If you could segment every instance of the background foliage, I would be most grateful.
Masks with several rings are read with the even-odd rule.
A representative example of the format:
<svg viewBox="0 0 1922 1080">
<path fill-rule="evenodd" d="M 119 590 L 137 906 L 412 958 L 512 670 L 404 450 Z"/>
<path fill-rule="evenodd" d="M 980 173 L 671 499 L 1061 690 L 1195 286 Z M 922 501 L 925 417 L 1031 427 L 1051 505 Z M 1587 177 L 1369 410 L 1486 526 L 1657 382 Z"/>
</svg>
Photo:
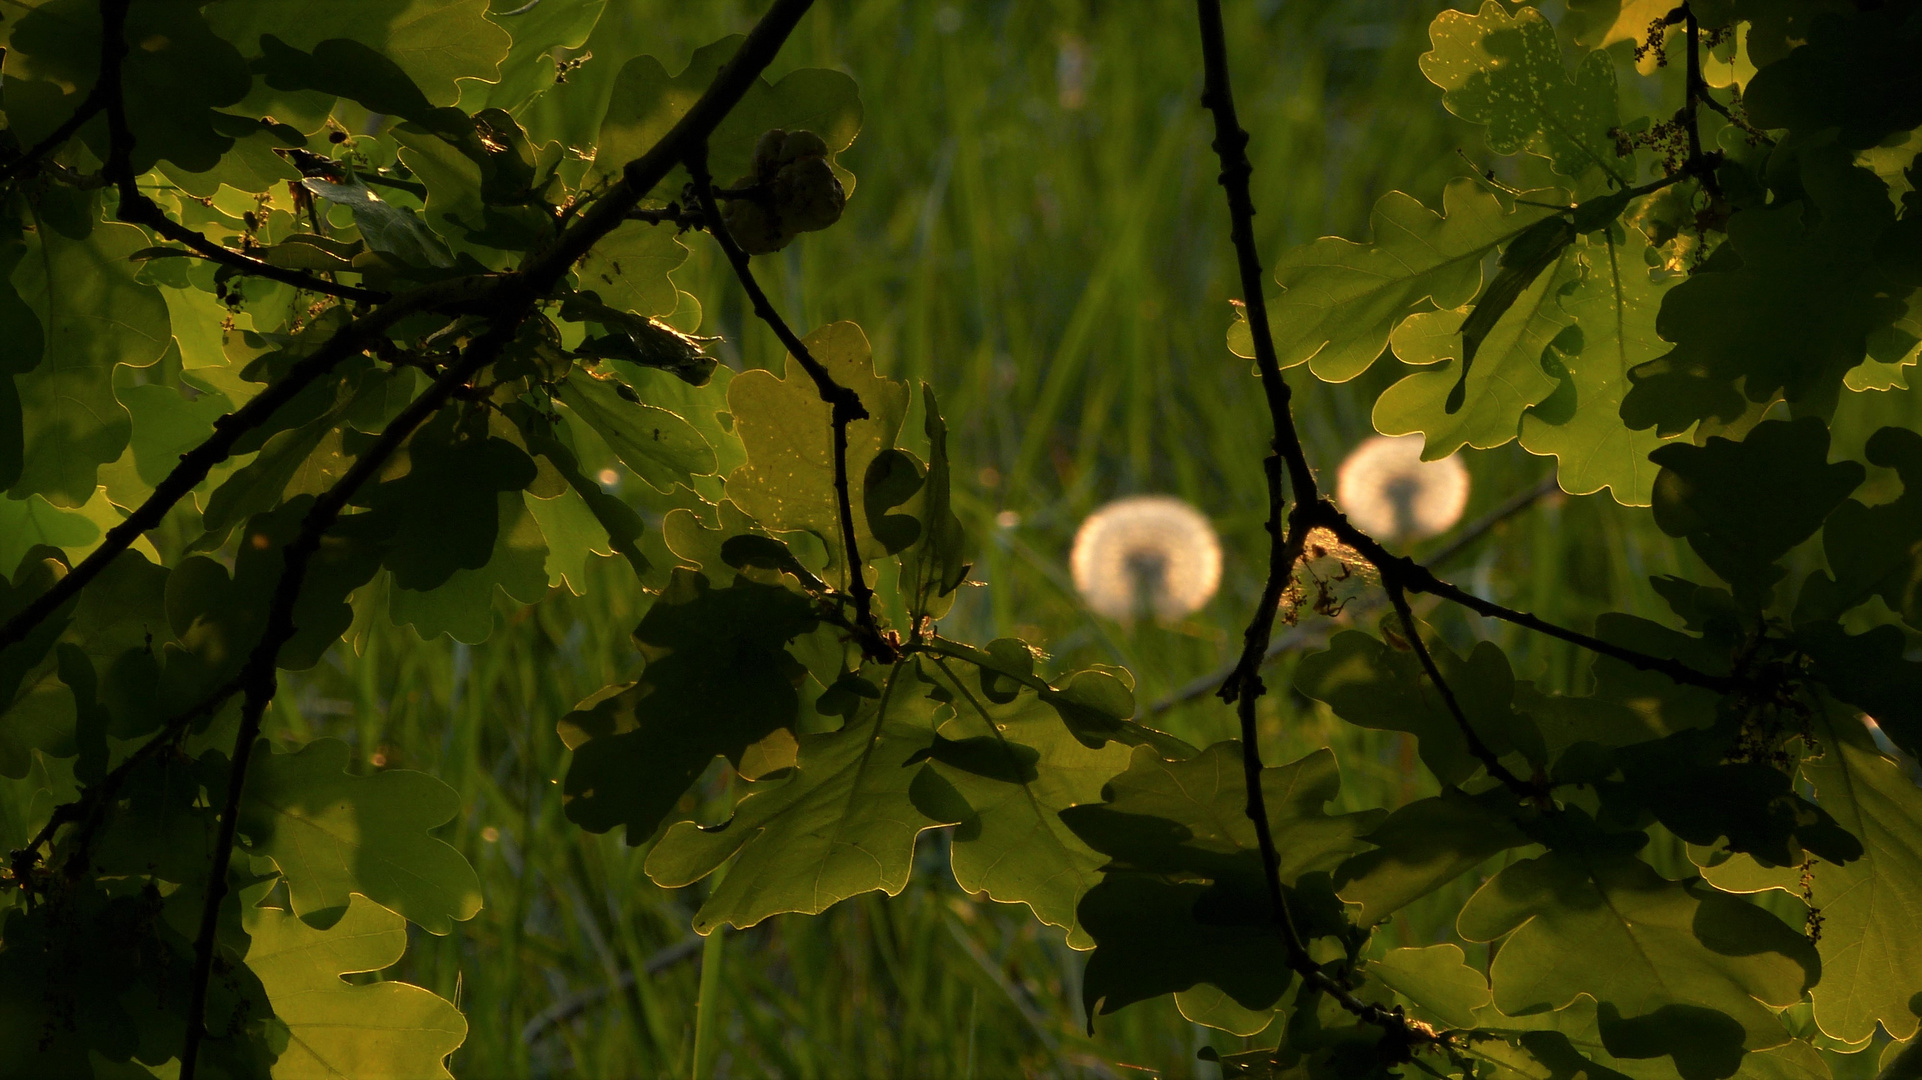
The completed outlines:
<svg viewBox="0 0 1922 1080">
<path fill-rule="evenodd" d="M 817 857 L 804 846 L 654 824 L 808 813 L 809 793 L 729 777 L 849 752 L 829 728 L 894 699 L 892 679 L 838 682 L 845 646 L 781 647 L 809 609 L 720 544 L 748 524 L 730 507 L 686 515 L 723 494 L 787 536 L 807 569 L 832 579 L 833 500 L 755 476 L 782 453 L 806 460 L 828 417 L 707 236 L 624 223 L 577 268 L 606 310 L 551 308 L 555 337 L 516 343 L 511 378 L 554 381 L 573 349 L 624 385 L 575 374 L 553 392 L 568 419 L 558 450 L 523 396 L 422 427 L 405 472 L 369 486 L 314 570 L 354 604 L 303 608 L 242 804 L 227 951 L 208 1014 L 268 1032 L 205 1065 L 302 1073 L 302 1026 L 356 1017 L 346 1074 L 427 1075 L 450 1049 L 455 1074 L 1216 1075 L 1195 1053 L 1265 1049 L 1313 1024 L 1262 1025 L 1283 964 L 1242 932 L 1222 943 L 1234 972 L 1183 970 L 1149 948 L 1203 888 L 1260 893 L 1235 782 L 1205 797 L 1233 866 L 1141 846 L 1120 818 L 1162 814 L 1184 771 L 1236 778 L 1229 710 L 1183 689 L 1216 671 L 1261 592 L 1265 409 L 1221 344 L 1234 280 L 1187 5 L 901 4 L 874 0 L 817 7 L 712 144 L 715 179 L 733 184 L 769 126 L 819 132 L 850 197 L 842 220 L 754 263 L 763 286 L 796 328 L 832 327 L 814 349 L 928 466 L 935 390 L 972 579 L 939 624 L 945 639 L 1032 641 L 1054 688 L 1095 664 L 1125 667 L 1143 720 L 1191 746 L 1073 737 L 1129 713 L 1091 683 L 1064 708 L 977 674 L 961 656 L 901 677 L 925 726 L 979 704 L 1056 779 L 1044 799 L 1094 805 L 1037 825 L 1050 867 L 1068 853 L 1095 892 L 1006 906 L 1007 764 L 947 726 L 885 794 L 932 830 L 814 919 L 820 900 L 781 893 Z M 1791 623 L 1801 652 L 1869 691 L 1740 761 L 1707 743 L 1582 759 L 1628 708 L 1643 739 L 1714 719 L 1716 703 L 1556 641 L 1446 606 L 1420 609 L 1448 681 L 1522 714 L 1511 759 L 1592 784 L 1604 838 L 1520 832 L 1477 762 L 1422 703 L 1422 674 L 1359 603 L 1323 652 L 1279 659 L 1259 716 L 1294 885 L 1358 852 L 1471 840 L 1432 881 L 1343 871 L 1369 940 L 1366 984 L 1434 1025 L 1500 1032 L 1475 1055 L 1489 1074 L 1569 1075 L 1583 1053 L 1626 1075 L 1871 1075 L 1914 1030 L 1908 921 L 1848 898 L 1915 895 L 1915 794 L 1895 747 L 1854 733 L 1854 706 L 1875 712 L 1901 743 L 1914 592 L 1897 570 L 1913 538 L 1914 404 L 1899 363 L 1913 359 L 1912 97 L 1894 76 L 1918 23 L 1903 4 L 1813 31 L 1769 4 L 1703 7 L 1706 23 L 1747 25 L 1703 69 L 1717 88 L 1777 61 L 1786 87 L 1747 106 L 1791 154 L 1705 114 L 1707 139 L 1746 167 L 1713 201 L 1694 177 L 1556 245 L 1482 340 L 1460 411 L 1446 409 L 1471 300 L 1521 258 L 1507 240 L 1560 206 L 1684 166 L 1688 147 L 1658 125 L 1685 99 L 1677 34 L 1664 67 L 1634 51 L 1666 4 L 1453 12 L 1360 3 L 1233 5 L 1227 35 L 1254 166 L 1257 247 L 1285 290 L 1272 318 L 1310 460 L 1328 466 L 1370 430 L 1426 432 L 1432 454 L 1468 445 L 1476 518 L 1555 472 L 1567 492 L 1535 502 L 1437 570 L 1484 598 L 1706 666 Z M 360 8 L 135 2 L 124 74 L 133 173 L 171 219 L 295 270 L 382 289 L 514 262 L 546 229 L 534 204 L 607 181 L 698 96 L 759 10 L 718 5 L 418 3 L 386 22 Z M 86 552 L 231 410 L 346 320 L 312 292 L 150 250 L 168 238 L 114 220 L 109 124 L 96 119 L 38 168 L 9 174 L 5 353 L 22 429 L 0 525 L 13 609 Z M 300 517 L 435 371 L 377 351 L 258 434 L 134 549 L 172 574 L 115 563 L 32 658 L 6 653 L 11 705 L 0 725 L 0 831 L 15 850 L 243 656 Z M 96 861 L 61 903 L 16 901 L 6 924 L 7 1046 L 115 1076 L 168 1071 L 235 716 L 229 709 L 187 743 L 194 757 L 128 773 L 109 824 L 64 828 Z M 1179 625 L 1106 623 L 1080 609 L 1063 569 L 1074 524 L 1114 494 L 1176 492 L 1213 514 L 1231 553 L 1222 594 Z M 7 19 L 4 102 L 16 154 L 50 134 L 96 84 L 99 13 L 54 1 Z M 1304 303 L 1362 239 L 1394 252 L 1393 219 L 1462 236 L 1459 255 L 1371 319 Z M 591 750 L 677 695 L 702 708 L 727 684 L 729 727 Z M 1595 1005 L 1573 940 L 1684 958 Z M 108 1013 L 43 1016 L 44 987 L 126 984 L 108 940 L 140 951 L 142 976 Z M 1782 799 L 1805 746 L 1798 809 L 1775 819 L 1660 801 L 1713 775 L 1729 798 Z M 686 353 L 640 355 L 625 311 L 712 336 L 713 379 Z M 1681 344 L 1640 400 L 1580 361 L 1606 353 L 1651 360 Z M 1679 280 L 1620 267 L 1704 268 L 1697 307 L 1661 298 Z M 1883 981 L 1839 982 L 1854 948 L 1892 959 Z M 1754 425 L 1777 392 L 1826 423 Z M 1712 1009 L 1612 1036 L 1597 1025 L 1676 1008 Z M 1822 912 L 1822 981 L 1802 1000 L 1814 961 L 1804 899 Z M 605 802 L 639 768 L 675 774 L 688 793 L 637 786 Z M 882 512 L 862 507 L 863 551 L 894 550 Z M 770 744 L 801 669 L 804 724 Z M 650 706 L 583 698 L 639 677 Z M 892 436 L 852 448 L 856 484 Z M 63 917 L 90 929 L 85 951 L 59 945 Z M 1307 618 L 1291 643 L 1320 646 L 1332 626 Z M 432 357 L 434 324 L 393 329 Z M 352 172 L 274 152 L 299 142 Z M 915 492 L 881 508 L 937 517 Z M 668 567 L 701 564 L 712 592 Z"/>
</svg>

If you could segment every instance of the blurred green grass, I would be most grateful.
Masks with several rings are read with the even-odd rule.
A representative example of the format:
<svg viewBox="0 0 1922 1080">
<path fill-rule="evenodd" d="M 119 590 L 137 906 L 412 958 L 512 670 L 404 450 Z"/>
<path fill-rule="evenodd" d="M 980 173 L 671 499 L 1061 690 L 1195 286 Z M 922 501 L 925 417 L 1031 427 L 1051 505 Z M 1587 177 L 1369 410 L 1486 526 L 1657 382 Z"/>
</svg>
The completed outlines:
<svg viewBox="0 0 1922 1080">
<path fill-rule="evenodd" d="M 836 0 L 818 5 L 776 67 L 842 67 L 859 81 L 868 113 L 858 142 L 841 158 L 860 178 L 844 221 L 764 261 L 764 283 L 796 324 L 860 321 L 886 375 L 932 382 L 952 427 L 959 507 L 977 550 L 976 579 L 942 629 L 974 641 L 1015 633 L 1047 646 L 1062 664 L 1121 662 L 1135 672 L 1140 700 L 1153 701 L 1222 663 L 1262 585 L 1266 415 L 1247 367 L 1222 346 L 1235 285 L 1200 90 L 1191 6 L 1171 0 L 933 3 L 926 0 Z M 503 612 L 495 637 L 475 648 L 385 631 L 296 681 L 275 705 L 282 735 L 347 737 L 368 767 L 423 768 L 459 789 L 467 812 L 443 832 L 481 871 L 488 906 L 446 939 L 418 935 L 398 974 L 458 1000 L 473 1029 L 453 1063 L 462 1077 L 688 1075 L 702 954 L 684 946 L 698 897 L 656 889 L 641 871 L 645 850 L 581 832 L 562 817 L 558 783 L 566 762 L 553 722 L 580 698 L 638 667 L 627 639 L 641 599 L 625 568 L 601 561 L 585 595 Z M 1188 1024 L 1166 1000 L 1103 1017 L 1090 1037 L 1078 997 L 1081 960 L 1025 913 L 962 895 L 945 870 L 945 838 L 928 833 L 915 880 L 899 898 L 859 897 L 815 918 L 781 917 L 725 940 L 716 1016 L 716 1076 L 1217 1076 L 1195 1051 L 1253 1044 Z M 1429 201 L 1481 151 L 1478 133 L 1448 118 L 1416 67 L 1436 5 L 1357 0 L 1316 4 L 1269 1 L 1228 5 L 1242 123 L 1251 131 L 1263 258 L 1326 232 L 1360 237 L 1374 198 L 1396 187 Z M 1549 499 L 1504 524 L 1449 569 L 1479 593 L 1578 626 L 1607 608 L 1660 613 L 1647 575 L 1684 569 L 1643 513 L 1593 497 Z M 1229 556 L 1220 595 L 1180 625 L 1120 627 L 1085 613 L 1066 582 L 1066 548 L 1080 519 L 1110 497 L 1147 492 L 1179 494 L 1215 519 Z M 1349 806 L 1396 805 L 1433 789 L 1402 738 L 1348 728 L 1285 688 L 1263 706 L 1269 761 L 1336 746 Z M 606 15 L 676 70 L 694 47 L 749 26 L 760 5 L 619 0 Z M 1369 430 L 1369 402 L 1394 375 L 1392 361 L 1341 388 L 1292 372 L 1305 439 L 1326 473 Z M 722 355 L 737 366 L 779 366 L 780 347 L 746 312 L 724 266 L 698 236 L 678 282 L 706 304 L 705 332 L 726 334 Z M 1578 656 L 1563 646 L 1437 611 L 1437 628 L 1458 645 L 1487 635 L 1508 649 L 1521 674 L 1560 690 L 1579 685 Z M 1471 520 L 1551 470 L 1513 446 L 1472 455 Z M 1444 935 L 1458 894 L 1416 905 L 1385 931 L 1388 944 L 1423 944 Z M 1229 737 L 1233 718 L 1213 697 L 1171 710 L 1162 724 L 1194 742 Z M 1849 408 L 1912 415 L 1911 395 L 1873 395 Z M 720 778 L 710 776 L 701 812 L 720 814 Z M 1270 682 L 1287 687 L 1287 657 Z"/>
</svg>

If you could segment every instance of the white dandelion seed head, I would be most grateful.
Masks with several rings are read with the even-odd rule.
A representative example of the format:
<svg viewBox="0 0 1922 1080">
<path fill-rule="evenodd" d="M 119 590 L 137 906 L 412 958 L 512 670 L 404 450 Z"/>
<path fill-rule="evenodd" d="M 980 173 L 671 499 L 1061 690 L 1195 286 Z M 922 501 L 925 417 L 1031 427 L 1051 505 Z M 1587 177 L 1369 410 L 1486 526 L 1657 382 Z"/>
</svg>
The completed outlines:
<svg viewBox="0 0 1922 1080">
<path fill-rule="evenodd" d="M 1336 501 L 1356 527 L 1378 537 L 1408 539 L 1432 536 L 1446 531 L 1459 521 L 1468 501 L 1470 483 L 1466 468 L 1455 455 L 1435 461 L 1421 461 L 1422 436 L 1415 435 L 1398 437 L 1374 436 L 1361 443 L 1340 465 Z"/>
<path fill-rule="evenodd" d="M 1074 583 L 1089 607 L 1105 617 L 1126 621 L 1144 613 L 1167 621 L 1190 614 L 1205 605 L 1219 587 L 1222 564 L 1221 544 L 1207 518 L 1187 502 L 1168 496 L 1138 496 L 1112 501 L 1087 518 L 1076 534 L 1070 561 Z"/>
</svg>

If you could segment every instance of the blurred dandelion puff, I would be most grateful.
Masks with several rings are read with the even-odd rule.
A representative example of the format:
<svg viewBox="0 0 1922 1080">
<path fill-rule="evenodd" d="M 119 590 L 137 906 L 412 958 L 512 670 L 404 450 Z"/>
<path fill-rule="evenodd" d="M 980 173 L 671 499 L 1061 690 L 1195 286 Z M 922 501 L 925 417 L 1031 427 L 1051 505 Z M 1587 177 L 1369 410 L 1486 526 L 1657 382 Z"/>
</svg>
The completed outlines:
<svg viewBox="0 0 1922 1080">
<path fill-rule="evenodd" d="M 1123 622 L 1146 614 L 1165 621 L 1185 616 L 1203 607 L 1219 588 L 1222 564 L 1221 546 L 1207 518 L 1187 502 L 1168 496 L 1138 496 L 1112 501 L 1087 518 L 1076 534 L 1070 561 L 1074 583 L 1089 607 L 1098 614 Z"/>
<path fill-rule="evenodd" d="M 1362 442 L 1339 467 L 1336 501 L 1352 523 L 1365 532 L 1382 539 L 1415 539 L 1444 533 L 1461 519 L 1469 494 L 1469 477 L 1460 459 L 1452 456 L 1435 461 L 1421 461 L 1422 436 L 1374 436 Z"/>
</svg>

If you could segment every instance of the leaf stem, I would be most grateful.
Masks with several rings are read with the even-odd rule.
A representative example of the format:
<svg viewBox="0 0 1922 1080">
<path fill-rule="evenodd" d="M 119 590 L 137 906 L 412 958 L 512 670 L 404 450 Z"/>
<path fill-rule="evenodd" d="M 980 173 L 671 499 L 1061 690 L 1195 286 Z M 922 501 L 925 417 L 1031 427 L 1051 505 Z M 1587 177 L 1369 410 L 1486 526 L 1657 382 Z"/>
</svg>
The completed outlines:
<svg viewBox="0 0 1922 1080">
<path fill-rule="evenodd" d="M 707 149 L 704 142 L 689 151 L 685 161 L 706 228 L 720 246 L 749 299 L 754 313 L 767 325 L 813 381 L 821 400 L 830 406 L 835 494 L 848 574 L 848 591 L 853 601 L 857 639 L 867 658 L 888 663 L 899 655 L 899 649 L 880 634 L 873 611 L 873 591 L 865 579 L 852 506 L 847 458 L 849 424 L 871 416 L 853 389 L 840 385 L 778 312 L 752 272 L 749 255 L 735 242 L 722 219 L 707 162 Z"/>
</svg>

